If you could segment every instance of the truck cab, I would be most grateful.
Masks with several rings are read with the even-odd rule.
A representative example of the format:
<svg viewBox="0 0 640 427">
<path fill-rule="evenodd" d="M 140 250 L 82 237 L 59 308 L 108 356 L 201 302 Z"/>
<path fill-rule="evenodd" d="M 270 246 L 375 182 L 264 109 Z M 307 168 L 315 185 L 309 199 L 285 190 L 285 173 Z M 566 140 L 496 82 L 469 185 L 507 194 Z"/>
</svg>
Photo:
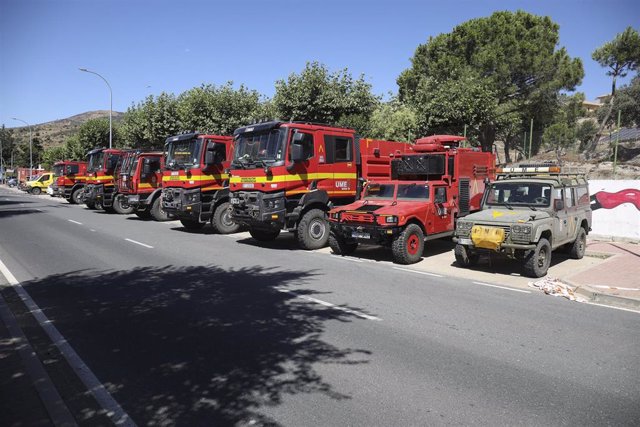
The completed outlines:
<svg viewBox="0 0 640 427">
<path fill-rule="evenodd" d="M 162 171 L 164 167 L 164 154 L 160 152 L 146 152 L 141 150 L 129 151 L 123 155 L 122 162 L 118 177 L 118 190 L 128 205 L 134 209 L 134 213 L 141 218 L 146 219 L 152 218 L 157 221 L 166 221 L 171 219 L 162 208 L 161 202 L 162 180 Z"/>
<path fill-rule="evenodd" d="M 354 201 L 361 188 L 363 176 L 390 178 L 390 158 L 411 148 L 407 143 L 358 139 L 353 129 L 313 123 L 272 121 L 250 125 L 238 129 L 234 132 L 235 148 L 230 177 L 232 216 L 237 223 L 247 226 L 253 238 L 259 241 L 267 241 L 275 239 L 283 229 L 296 233 L 299 245 L 304 249 L 315 249 L 325 246 L 329 237 L 329 227 L 325 215 L 331 206 L 348 204 Z"/>
<path fill-rule="evenodd" d="M 499 169 L 498 179 L 487 188 L 482 203 L 482 210 L 457 221 L 455 257 L 458 265 L 465 268 L 475 265 L 482 253 L 498 254 L 520 261 L 525 276 L 538 277 L 545 276 L 551 262 L 552 252 L 565 246 L 573 259 L 583 258 L 586 247 L 586 237 L 591 228 L 591 210 L 588 183 L 584 172 L 547 164 L 532 164 Z"/>
<path fill-rule="evenodd" d="M 62 161 L 54 163 L 53 171 L 56 178 L 54 182 L 47 191 L 52 197 L 64 197 L 69 203 L 74 204 L 80 203 L 80 197 L 86 181 L 86 173 L 87 163 L 78 161 Z"/>
<path fill-rule="evenodd" d="M 228 183 L 229 175 L 227 171 L 230 166 L 233 149 L 233 138 L 228 136 L 212 135 L 196 133 L 186 133 L 167 138 L 165 146 L 166 157 L 162 180 L 162 208 L 168 214 L 178 218 L 186 230 L 197 230 L 209 222 L 218 233 L 225 234 L 236 232 L 240 227 L 231 219 L 230 211 Z"/>
<path fill-rule="evenodd" d="M 392 180 L 372 180 L 366 184 L 361 199 L 349 205 L 333 208 L 329 213 L 331 231 L 329 243 L 334 253 L 344 255 L 354 252 L 359 244 L 385 246 L 391 248 L 394 262 L 402 264 L 416 263 L 421 259 L 425 241 L 453 236 L 456 218 L 478 210 L 485 183 L 495 175 L 495 156 L 491 153 L 485 153 L 469 148 L 460 148 L 460 142 L 465 138 L 448 135 L 437 135 L 417 140 L 412 153 L 400 155 L 391 162 Z"/>
<path fill-rule="evenodd" d="M 116 176 L 117 176 L 121 158 L 125 151 L 120 149 L 113 149 L 100 148 L 90 151 L 87 155 L 88 164 L 87 167 L 87 177 L 83 195 L 83 201 L 91 210 L 101 206 L 106 212 L 115 212 L 124 214 L 133 212 L 132 208 L 122 209 L 121 204 L 114 203 L 119 193 L 116 183 Z"/>
</svg>

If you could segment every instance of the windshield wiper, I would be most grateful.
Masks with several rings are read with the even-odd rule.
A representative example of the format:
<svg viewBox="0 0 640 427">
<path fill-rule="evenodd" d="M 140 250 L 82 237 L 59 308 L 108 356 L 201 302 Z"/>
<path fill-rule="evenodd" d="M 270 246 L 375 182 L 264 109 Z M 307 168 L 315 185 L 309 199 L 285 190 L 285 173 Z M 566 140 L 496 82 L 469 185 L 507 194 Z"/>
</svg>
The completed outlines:
<svg viewBox="0 0 640 427">
<path fill-rule="evenodd" d="M 533 206 L 529 204 L 527 206 L 534 211 L 537 211 L 537 209 Z"/>
<path fill-rule="evenodd" d="M 513 210 L 513 208 L 509 203 L 505 202 L 502 203 L 510 210 Z"/>
</svg>

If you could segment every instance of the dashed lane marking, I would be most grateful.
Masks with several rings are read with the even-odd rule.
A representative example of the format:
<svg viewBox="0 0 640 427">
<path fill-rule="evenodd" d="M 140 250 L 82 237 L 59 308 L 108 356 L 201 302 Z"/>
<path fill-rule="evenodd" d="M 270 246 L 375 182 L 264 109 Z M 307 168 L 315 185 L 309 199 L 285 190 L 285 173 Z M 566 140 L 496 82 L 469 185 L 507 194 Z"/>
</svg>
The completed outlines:
<svg viewBox="0 0 640 427">
<path fill-rule="evenodd" d="M 125 240 L 132 243 L 148 248 L 153 249 L 154 247 L 150 245 L 127 238 L 123 239 Z"/>
<path fill-rule="evenodd" d="M 477 285 L 489 287 L 502 289 L 516 292 L 525 293 L 531 293 L 531 291 L 518 289 L 502 286 L 484 283 L 482 282 L 475 282 L 475 281 L 471 283 L 473 283 Z"/>
<path fill-rule="evenodd" d="M 281 288 L 274 288 L 280 292 L 292 294 L 298 298 L 321 305 L 337 310 L 345 312 L 367 320 L 382 321 L 382 319 L 378 317 L 369 315 L 358 311 L 349 309 L 344 307 L 308 296 L 302 295 L 290 290 Z"/>
<path fill-rule="evenodd" d="M 426 275 L 434 277 L 444 277 L 443 275 L 432 273 L 420 271 L 412 269 L 403 268 L 399 267 L 393 267 L 393 269 L 419 274 Z"/>
<path fill-rule="evenodd" d="M 66 221 L 68 221 L 75 224 L 80 225 L 82 225 L 82 223 L 74 220 L 69 219 Z"/>
</svg>

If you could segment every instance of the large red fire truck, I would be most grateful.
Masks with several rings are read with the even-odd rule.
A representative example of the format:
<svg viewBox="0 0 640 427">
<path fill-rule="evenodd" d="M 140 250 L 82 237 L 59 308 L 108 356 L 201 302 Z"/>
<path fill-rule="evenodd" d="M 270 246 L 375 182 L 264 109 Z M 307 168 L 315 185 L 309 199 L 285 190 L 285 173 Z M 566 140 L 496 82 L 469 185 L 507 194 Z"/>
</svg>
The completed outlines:
<svg viewBox="0 0 640 427">
<path fill-rule="evenodd" d="M 386 141 L 359 139 L 353 129 L 310 123 L 273 121 L 243 127 L 234 131 L 235 151 L 231 169 L 230 185 L 232 210 L 232 218 L 238 223 L 248 226 L 252 237 L 260 241 L 274 240 L 282 229 L 294 232 L 301 247 L 305 249 L 315 249 L 326 245 L 330 233 L 325 213 L 333 206 L 350 203 L 355 200 L 364 179 L 390 177 L 390 161 L 393 156 L 412 150 L 410 144 Z"/>
<path fill-rule="evenodd" d="M 108 212 L 116 212 L 122 214 L 128 214 L 133 212 L 133 208 L 124 203 L 116 185 L 116 178 L 120 164 L 120 159 L 125 151 L 120 149 L 113 149 L 100 148 L 92 150 L 88 154 L 87 179 L 83 194 L 83 200 L 87 207 L 93 209 L 100 207 Z"/>
<path fill-rule="evenodd" d="M 80 197 L 86 181 L 86 176 L 87 162 L 73 161 L 61 161 L 55 163 L 53 167 L 53 171 L 56 178 L 54 182 L 49 188 L 48 193 L 54 197 L 64 197 L 70 204 L 76 204 L 81 202 Z"/>
<path fill-rule="evenodd" d="M 230 212 L 227 168 L 229 168 L 233 149 L 233 138 L 229 136 L 209 135 L 194 133 L 187 133 L 166 138 L 166 160 L 162 181 L 162 205 L 165 212 L 179 219 L 183 226 L 190 231 L 202 228 L 209 220 L 217 233 L 226 234 L 236 232 L 240 227 L 231 219 Z"/>
<path fill-rule="evenodd" d="M 119 174 L 117 179 L 118 191 L 122 196 L 127 204 L 134 209 L 134 213 L 139 217 L 145 219 L 152 218 L 157 221 L 166 221 L 171 219 L 162 208 L 161 202 L 162 178 L 162 170 L 164 166 L 164 154 L 160 152 L 153 152 L 138 150 L 132 150 L 123 154 Z"/>
<path fill-rule="evenodd" d="M 417 140 L 413 148 L 414 153 L 402 155 L 392 161 L 392 180 L 373 180 L 365 186 L 362 198 L 354 203 L 336 208 L 329 212 L 331 231 L 329 242 L 334 254 L 345 255 L 352 253 L 360 243 L 381 245 L 391 247 L 394 261 L 401 264 L 415 263 L 421 259 L 425 240 L 453 236 L 456 218 L 464 216 L 479 209 L 486 182 L 495 178 L 495 154 L 471 148 L 459 148 L 463 137 L 444 135 L 436 135 Z"/>
</svg>

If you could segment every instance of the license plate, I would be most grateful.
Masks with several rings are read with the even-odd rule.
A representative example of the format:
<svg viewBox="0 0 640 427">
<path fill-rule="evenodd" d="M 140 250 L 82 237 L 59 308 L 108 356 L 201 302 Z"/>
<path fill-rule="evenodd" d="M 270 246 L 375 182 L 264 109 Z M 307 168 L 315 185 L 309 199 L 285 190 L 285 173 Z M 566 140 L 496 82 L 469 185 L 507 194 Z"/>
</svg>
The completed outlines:
<svg viewBox="0 0 640 427">
<path fill-rule="evenodd" d="M 238 198 L 230 198 L 230 203 L 233 204 L 239 204 L 240 202 Z"/>
<path fill-rule="evenodd" d="M 359 232 L 354 231 L 353 233 L 352 231 L 352 236 L 353 238 L 370 239 L 370 235 L 369 233 Z"/>
<path fill-rule="evenodd" d="M 458 241 L 459 244 L 464 245 L 470 245 L 472 244 L 472 240 L 468 238 L 459 238 Z"/>
</svg>

